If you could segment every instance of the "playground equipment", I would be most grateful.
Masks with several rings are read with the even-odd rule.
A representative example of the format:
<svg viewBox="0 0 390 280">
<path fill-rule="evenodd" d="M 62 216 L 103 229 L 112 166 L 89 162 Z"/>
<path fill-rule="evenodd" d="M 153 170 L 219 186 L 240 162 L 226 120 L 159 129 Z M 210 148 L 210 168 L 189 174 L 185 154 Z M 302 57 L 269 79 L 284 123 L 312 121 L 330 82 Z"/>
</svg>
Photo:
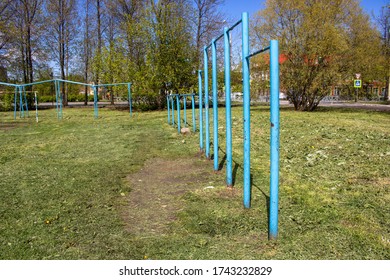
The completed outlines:
<svg viewBox="0 0 390 280">
<path fill-rule="evenodd" d="M 124 83 L 102 84 L 95 85 L 72 81 L 59 79 L 49 80 L 41 81 L 20 85 L 13 84 L 0 82 L 0 85 L 9 86 L 15 88 L 14 101 L 14 119 L 16 119 L 17 103 L 18 98 L 19 100 L 19 113 L 20 117 L 25 117 L 25 110 L 28 117 L 28 107 L 25 87 L 30 86 L 46 83 L 54 83 L 54 85 L 56 96 L 56 104 L 57 118 L 61 120 L 63 115 L 62 112 L 63 102 L 61 92 L 61 84 L 67 83 L 85 86 L 91 87 L 93 89 L 94 97 L 94 117 L 98 118 L 98 87 L 116 86 L 127 85 L 128 93 L 128 98 L 129 110 L 130 118 L 132 115 L 132 103 L 131 84 L 130 82 Z M 38 121 L 38 114 L 36 109 L 36 118 Z M 36 106 L 37 108 L 37 97 L 35 97 Z"/>
<path fill-rule="evenodd" d="M 191 94 L 173 94 L 167 95 L 167 102 L 168 120 L 168 124 L 176 125 L 175 124 L 174 104 L 174 100 L 176 97 L 177 118 L 176 122 L 179 134 L 181 131 L 181 121 L 182 123 L 181 114 L 181 99 L 183 102 L 183 107 L 184 113 L 183 119 L 185 128 L 188 123 L 187 120 L 187 97 L 191 97 L 192 118 L 192 122 L 193 132 L 197 131 L 196 130 L 195 107 L 195 94 L 193 93 Z"/>
<path fill-rule="evenodd" d="M 272 39 L 269 46 L 260 50 L 250 53 L 249 42 L 249 18 L 248 13 L 243 13 L 242 18 L 230 27 L 226 27 L 221 35 L 213 39 L 211 43 L 204 47 L 204 68 L 203 72 L 204 86 L 205 130 L 205 157 L 210 158 L 209 94 L 208 59 L 208 51 L 211 47 L 212 61 L 212 84 L 213 110 L 213 137 L 214 159 L 214 170 L 217 171 L 219 162 L 218 153 L 218 112 L 217 77 L 217 51 L 216 44 L 219 39 L 224 38 L 225 91 L 226 121 L 226 180 L 227 186 L 232 187 L 232 139 L 231 114 L 230 49 L 230 32 L 241 23 L 242 27 L 242 58 L 243 92 L 244 146 L 243 144 L 244 154 L 243 167 L 244 171 L 243 194 L 243 203 L 245 208 L 250 208 L 251 200 L 250 163 L 250 58 L 266 51 L 270 51 L 270 88 L 271 92 L 270 107 L 270 132 L 271 136 L 270 145 L 270 176 L 269 239 L 276 239 L 278 231 L 278 196 L 279 174 L 279 63 L 279 58 L 278 41 Z M 199 86 L 199 110 L 200 132 L 200 148 L 203 152 L 203 112 L 202 71 L 198 70 Z"/>
</svg>

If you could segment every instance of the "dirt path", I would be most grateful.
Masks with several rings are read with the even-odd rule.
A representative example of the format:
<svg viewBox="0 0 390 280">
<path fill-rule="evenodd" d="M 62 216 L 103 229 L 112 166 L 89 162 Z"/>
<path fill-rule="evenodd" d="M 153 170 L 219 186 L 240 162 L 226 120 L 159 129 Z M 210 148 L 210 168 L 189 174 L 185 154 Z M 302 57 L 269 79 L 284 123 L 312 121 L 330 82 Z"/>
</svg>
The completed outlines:
<svg viewBox="0 0 390 280">
<path fill-rule="evenodd" d="M 213 172 L 211 162 L 200 158 L 188 158 L 176 161 L 163 159 L 152 159 L 147 161 L 144 166 L 138 173 L 132 174 L 128 177 L 129 182 L 132 190 L 129 195 L 127 205 L 123 210 L 123 217 L 128 231 L 134 234 L 141 235 L 165 234 L 169 229 L 170 223 L 176 219 L 176 213 L 182 209 L 182 196 L 189 191 L 200 189 L 213 185 L 215 181 L 222 182 Z"/>
</svg>

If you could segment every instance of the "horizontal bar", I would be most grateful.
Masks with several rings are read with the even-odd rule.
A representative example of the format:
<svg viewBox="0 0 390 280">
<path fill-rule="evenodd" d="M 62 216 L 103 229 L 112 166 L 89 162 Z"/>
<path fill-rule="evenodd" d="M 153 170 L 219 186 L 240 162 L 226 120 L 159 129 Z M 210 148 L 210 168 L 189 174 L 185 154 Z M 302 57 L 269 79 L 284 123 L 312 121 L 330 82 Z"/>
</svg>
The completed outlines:
<svg viewBox="0 0 390 280">
<path fill-rule="evenodd" d="M 246 58 L 249 58 L 256 55 L 266 51 L 270 49 L 270 46 L 267 47 L 262 49 L 254 52 L 248 55 Z"/>
<path fill-rule="evenodd" d="M 230 27 L 228 28 L 228 32 L 232 30 L 238 25 L 242 22 L 242 19 L 241 19 L 238 21 Z M 212 40 L 216 42 L 219 40 L 224 37 L 224 33 L 223 33 L 217 37 Z M 209 45 L 205 46 L 206 49 L 210 48 L 212 45 L 212 41 Z"/>
<path fill-rule="evenodd" d="M 97 87 L 110 86 L 114 86 L 125 85 L 132 84 L 129 82 L 127 83 L 120 83 L 108 84 L 104 84 L 94 85 Z"/>
<path fill-rule="evenodd" d="M 89 86 L 93 87 L 95 85 L 89 84 L 78 82 L 73 81 L 58 79 L 56 79 L 54 80 L 66 83 L 76 84 L 85 86 Z"/>
<path fill-rule="evenodd" d="M 35 82 L 26 84 L 18 84 L 20 85 L 6 83 L 0 82 L 0 85 L 10 86 L 19 87 L 36 85 L 45 83 L 57 81 L 61 82 L 74 84 L 86 86 L 95 87 L 109 86 L 126 85 L 131 84 L 130 82 L 126 83 L 107 84 L 101 84 L 97 85 L 89 84 L 78 82 L 68 80 L 58 79 L 51 79 L 53 80 L 49 80 L 39 81 Z"/>
<path fill-rule="evenodd" d="M 180 96 L 178 97 L 185 96 L 193 96 L 197 95 L 194 93 L 192 94 L 171 94 L 167 96 L 173 96 L 171 97 L 176 96 Z"/>
<path fill-rule="evenodd" d="M 20 85 L 23 86 L 29 86 L 41 84 L 50 82 L 54 82 L 54 80 L 46 80 L 42 81 L 39 81 L 31 83 Z"/>
<path fill-rule="evenodd" d="M 19 85 L 13 84 L 0 82 L 0 85 L 10 86 L 14 86 L 15 87 Z"/>
<path fill-rule="evenodd" d="M 231 31 L 232 30 L 241 23 L 242 23 L 242 19 L 239 20 L 234 24 L 230 27 L 229 26 L 228 31 Z"/>
</svg>

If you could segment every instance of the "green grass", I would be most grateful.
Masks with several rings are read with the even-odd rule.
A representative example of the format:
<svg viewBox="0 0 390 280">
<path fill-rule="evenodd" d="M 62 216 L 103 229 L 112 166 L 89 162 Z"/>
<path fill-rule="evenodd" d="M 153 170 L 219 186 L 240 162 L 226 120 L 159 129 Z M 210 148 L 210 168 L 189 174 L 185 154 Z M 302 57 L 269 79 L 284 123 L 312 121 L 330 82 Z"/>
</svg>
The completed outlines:
<svg viewBox="0 0 390 280">
<path fill-rule="evenodd" d="M 153 235 L 141 235 L 128 232 L 121 214 L 131 193 L 131 186 L 126 177 L 139 171 L 147 159 L 158 158 L 177 159 L 194 157 L 198 151 L 198 134 L 187 136 L 178 135 L 177 130 L 166 124 L 166 112 L 138 113 L 130 120 L 128 112 L 101 110 L 96 121 L 90 109 L 64 109 L 64 120 L 58 121 L 54 110 L 40 111 L 40 121 L 37 125 L 34 118 L 13 120 L 11 113 L 0 113 L 0 259 L 275 259 L 390 259 L 390 132 L 389 113 L 322 108 L 316 113 L 295 112 L 288 108 L 281 109 L 280 206 L 279 237 L 277 241 L 267 241 L 267 201 L 269 193 L 269 112 L 267 107 L 252 107 L 252 134 L 251 171 L 253 180 L 252 209 L 243 209 L 241 196 L 242 178 L 242 112 L 240 107 L 233 108 L 233 139 L 235 179 L 235 190 L 226 190 L 224 180 L 224 169 L 218 174 L 213 174 L 210 162 L 210 178 L 214 178 L 214 189 L 205 189 L 201 183 L 198 188 L 179 197 L 182 205 L 177 220 L 171 222 L 168 233 Z M 225 150 L 224 125 L 224 109 L 219 112 L 221 159 Z"/>
</svg>

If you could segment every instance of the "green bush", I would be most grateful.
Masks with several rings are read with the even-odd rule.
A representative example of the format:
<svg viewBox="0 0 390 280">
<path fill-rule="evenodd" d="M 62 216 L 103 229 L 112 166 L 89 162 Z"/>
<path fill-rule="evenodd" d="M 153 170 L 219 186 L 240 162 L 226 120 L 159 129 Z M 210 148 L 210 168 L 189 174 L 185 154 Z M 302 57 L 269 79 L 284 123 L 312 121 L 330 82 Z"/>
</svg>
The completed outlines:
<svg viewBox="0 0 390 280">
<path fill-rule="evenodd" d="M 0 96 L 0 111 L 9 111 L 13 110 L 14 99 L 14 95 L 9 93 L 7 94 L 3 94 L 5 95 Z"/>
</svg>

